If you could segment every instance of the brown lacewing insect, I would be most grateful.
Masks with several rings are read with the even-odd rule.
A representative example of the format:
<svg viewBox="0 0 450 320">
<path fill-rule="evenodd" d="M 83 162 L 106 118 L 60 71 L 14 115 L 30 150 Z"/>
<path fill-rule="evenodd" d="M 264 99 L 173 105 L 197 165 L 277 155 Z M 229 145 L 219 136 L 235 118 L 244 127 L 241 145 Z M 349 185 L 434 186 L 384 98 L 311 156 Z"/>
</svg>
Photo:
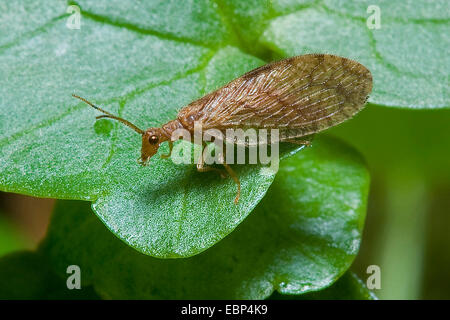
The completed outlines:
<svg viewBox="0 0 450 320">
<path fill-rule="evenodd" d="M 204 129 L 217 129 L 223 132 L 227 129 L 279 129 L 279 141 L 303 144 L 310 144 L 304 138 L 345 121 L 362 109 L 372 88 L 372 77 L 370 71 L 358 62 L 342 57 L 325 54 L 308 54 L 290 58 L 264 65 L 245 74 L 213 92 L 191 103 L 180 110 L 176 118 L 159 128 L 140 129 L 129 121 L 114 115 L 96 106 L 79 96 L 72 95 L 105 114 L 95 117 L 116 119 L 142 135 L 141 164 L 145 165 L 151 157 L 155 155 L 161 143 L 168 141 L 170 153 L 160 157 L 169 158 L 173 147 L 172 132 L 178 129 L 185 129 L 194 134 L 194 122 L 199 121 Z M 237 203 L 240 195 L 240 181 L 229 165 L 223 161 L 224 168 L 236 183 L 238 188 L 235 203 Z M 220 172 L 222 176 L 225 172 L 216 168 L 204 166 L 203 151 L 197 162 L 197 170 L 201 172 L 214 170 Z"/>
</svg>

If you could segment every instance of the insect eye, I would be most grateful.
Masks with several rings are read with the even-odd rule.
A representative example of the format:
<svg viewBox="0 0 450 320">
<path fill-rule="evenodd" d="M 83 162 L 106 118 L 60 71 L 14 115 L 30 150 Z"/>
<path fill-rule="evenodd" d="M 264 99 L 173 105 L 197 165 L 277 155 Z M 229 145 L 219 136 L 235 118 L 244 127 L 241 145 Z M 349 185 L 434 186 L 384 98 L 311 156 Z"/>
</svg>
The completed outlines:
<svg viewBox="0 0 450 320">
<path fill-rule="evenodd" d="M 157 143 L 159 139 L 158 136 L 154 135 L 153 135 L 149 137 L 149 143 L 151 144 L 155 144 Z"/>
</svg>

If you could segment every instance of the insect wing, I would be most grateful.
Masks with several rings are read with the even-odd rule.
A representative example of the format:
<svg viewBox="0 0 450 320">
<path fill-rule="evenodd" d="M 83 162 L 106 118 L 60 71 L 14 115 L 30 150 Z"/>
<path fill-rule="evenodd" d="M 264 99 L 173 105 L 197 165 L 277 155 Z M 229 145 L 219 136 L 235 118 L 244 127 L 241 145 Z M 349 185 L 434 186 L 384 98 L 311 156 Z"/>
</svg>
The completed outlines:
<svg viewBox="0 0 450 320">
<path fill-rule="evenodd" d="M 179 116 L 186 123 L 197 121 L 201 121 L 204 129 L 214 128 L 221 130 L 231 128 L 280 129 L 280 139 L 284 140 L 303 136 L 315 133 L 340 123 L 353 116 L 363 107 L 372 88 L 372 78 L 369 70 L 357 62 L 341 57 L 330 55 L 313 54 L 294 57 L 260 67 L 236 79 L 219 89 L 192 103 L 180 111 Z"/>
</svg>

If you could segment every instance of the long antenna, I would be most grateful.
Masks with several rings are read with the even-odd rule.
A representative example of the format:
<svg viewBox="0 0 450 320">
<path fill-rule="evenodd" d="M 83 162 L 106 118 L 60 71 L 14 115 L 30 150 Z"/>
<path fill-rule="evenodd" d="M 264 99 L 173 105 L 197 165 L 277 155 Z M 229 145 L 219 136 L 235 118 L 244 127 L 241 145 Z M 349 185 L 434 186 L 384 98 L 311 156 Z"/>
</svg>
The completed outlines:
<svg viewBox="0 0 450 320">
<path fill-rule="evenodd" d="M 72 95 L 72 96 L 82 101 L 105 114 L 106 115 L 101 115 L 96 117 L 96 119 L 105 118 L 109 118 L 114 119 L 121 122 L 131 128 L 138 133 L 142 135 L 145 133 L 144 131 L 125 119 L 121 118 L 110 113 L 95 105 L 83 98 L 77 95 L 73 94 Z"/>
</svg>

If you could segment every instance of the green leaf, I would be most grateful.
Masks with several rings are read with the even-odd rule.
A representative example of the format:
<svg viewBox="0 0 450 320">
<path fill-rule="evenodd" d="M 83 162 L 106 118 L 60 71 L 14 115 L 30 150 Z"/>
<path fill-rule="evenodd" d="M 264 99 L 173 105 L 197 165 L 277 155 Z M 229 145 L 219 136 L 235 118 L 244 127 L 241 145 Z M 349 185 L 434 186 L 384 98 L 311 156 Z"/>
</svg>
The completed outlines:
<svg viewBox="0 0 450 320">
<path fill-rule="evenodd" d="M 66 280 L 59 277 L 53 272 L 44 256 L 34 252 L 24 251 L 20 251 L 5 256 L 0 259 L 0 299 L 14 300 L 15 299 L 98 299 L 97 295 L 91 287 L 69 290 L 66 285 Z"/>
<path fill-rule="evenodd" d="M 163 38 L 167 38 L 199 45 L 212 47 L 220 45 L 229 40 L 230 35 L 226 27 L 223 23 L 220 10 L 213 0 L 198 0 L 183 4 L 176 0 L 160 1 L 142 1 L 137 4 L 119 0 L 97 1 L 80 0 L 75 2 L 82 8 L 83 14 L 102 23 L 107 23 L 128 28 L 137 31 L 154 35 Z"/>
<path fill-rule="evenodd" d="M 30 1 L 26 2 L 20 1 L 5 1 L 0 4 L 0 18 L 2 22 L 2 32 L 0 35 L 0 53 L 4 49 L 18 44 L 23 40 L 27 38 L 33 37 L 45 31 L 47 26 L 52 24 L 57 20 L 64 16 L 67 7 L 63 1 L 58 1 L 52 0 L 47 2 L 48 5 L 43 5 L 44 1 Z"/>
<path fill-rule="evenodd" d="M 276 293 L 269 297 L 269 299 L 280 300 L 376 300 L 377 298 L 374 293 L 367 289 L 367 287 L 361 279 L 359 279 L 357 275 L 350 271 L 348 271 L 331 286 L 320 291 L 308 293 L 303 295 L 283 295 Z"/>
<path fill-rule="evenodd" d="M 260 299 L 268 297 L 275 290 L 287 294 L 299 294 L 322 289 L 329 286 L 348 269 L 358 251 L 365 214 L 369 180 L 368 172 L 361 158 L 353 150 L 334 139 L 320 138 L 315 141 L 313 146 L 282 161 L 279 172 L 267 195 L 250 216 L 232 234 L 209 250 L 194 257 L 186 259 L 158 259 L 140 254 L 113 237 L 95 217 L 85 202 L 58 202 L 47 237 L 40 249 L 48 258 L 55 271 L 62 275 L 68 263 L 80 265 L 85 283 L 93 285 L 96 291 L 104 298 L 212 299 L 232 298 L 249 299 Z"/>
<path fill-rule="evenodd" d="M 106 120 L 95 123 L 94 116 L 98 114 L 85 104 L 72 98 L 71 93 L 75 92 L 134 122 L 141 127 L 159 126 L 176 117 L 179 108 L 263 62 L 230 46 L 221 49 L 211 48 L 198 42 L 205 33 L 205 23 L 211 32 L 211 39 L 217 39 L 223 27 L 218 23 L 204 21 L 178 39 L 172 35 L 187 27 L 179 24 L 174 30 L 161 17 L 158 26 L 171 29 L 148 32 L 98 17 L 94 14 L 83 14 L 81 30 L 72 30 L 65 27 L 66 19 L 60 18 L 1 51 L 0 65 L 5 76 L 0 79 L 1 108 L 6 111 L 13 107 L 14 112 L 3 112 L 0 121 L 0 145 L 1 151 L 0 178 L 1 190 L 38 196 L 93 201 L 93 208 L 102 221 L 120 238 L 141 252 L 158 257 L 184 257 L 194 255 L 208 248 L 232 231 L 251 211 L 263 196 L 274 177 L 273 173 L 256 166 L 241 166 L 237 169 L 242 185 L 242 195 L 238 205 L 233 204 L 236 186 L 231 179 L 222 179 L 215 173 L 199 174 L 193 165 L 176 165 L 170 161 L 153 158 L 150 167 L 142 168 L 136 162 L 140 149 L 140 137 L 126 127 Z M 157 16 L 171 8 L 162 4 L 154 8 Z M 192 19 L 197 20 L 199 8 L 193 8 Z M 171 21 L 175 24 L 179 19 L 174 14 Z M 167 145 L 160 152 L 167 152 Z"/>
</svg>

